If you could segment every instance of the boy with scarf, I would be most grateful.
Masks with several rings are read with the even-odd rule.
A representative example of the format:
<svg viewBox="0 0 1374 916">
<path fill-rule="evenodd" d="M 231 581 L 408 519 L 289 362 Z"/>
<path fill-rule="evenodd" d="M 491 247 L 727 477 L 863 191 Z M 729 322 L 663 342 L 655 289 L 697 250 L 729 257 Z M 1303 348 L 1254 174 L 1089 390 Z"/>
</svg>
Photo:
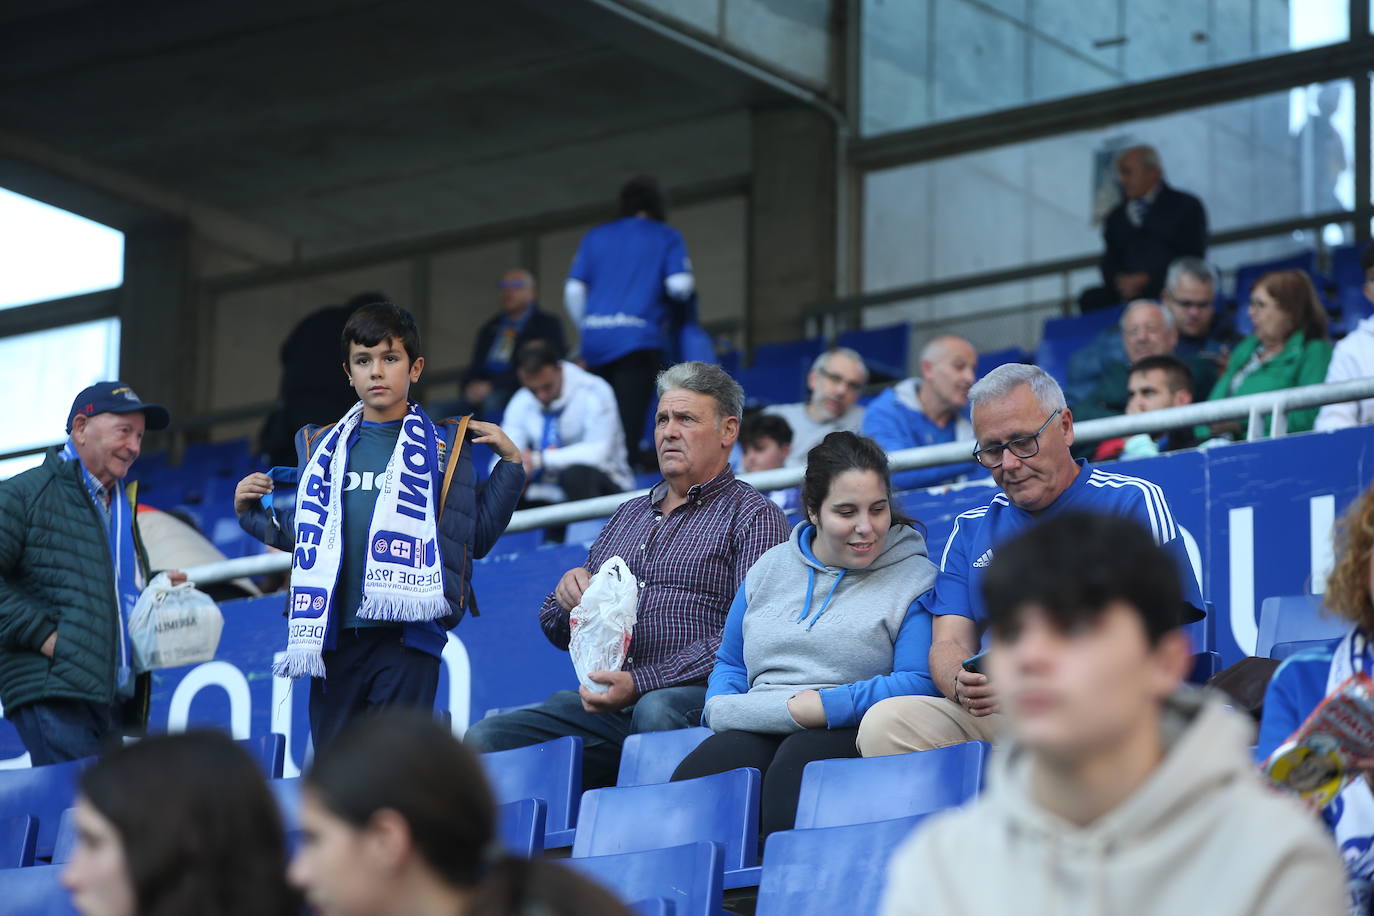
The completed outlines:
<svg viewBox="0 0 1374 916">
<path fill-rule="evenodd" d="M 473 556 L 483 557 L 507 526 L 526 481 L 519 452 L 498 425 L 462 418 L 433 423 L 408 392 L 424 370 L 418 330 L 410 313 L 391 302 L 376 302 L 355 310 L 344 328 L 341 343 L 345 375 L 360 399 L 335 425 L 303 427 L 295 436 L 300 468 L 293 503 L 276 493 L 270 510 L 261 500 L 273 492 L 273 477 L 251 473 L 236 486 L 235 508 L 243 528 L 266 544 L 293 552 L 287 651 L 272 669 L 279 677 L 312 677 L 309 706 L 313 744 L 320 748 L 356 714 L 393 706 L 432 709 L 447 632 L 469 608 L 478 613 L 470 581 Z M 476 481 L 469 441 L 489 445 L 501 457 L 485 485 Z"/>
</svg>

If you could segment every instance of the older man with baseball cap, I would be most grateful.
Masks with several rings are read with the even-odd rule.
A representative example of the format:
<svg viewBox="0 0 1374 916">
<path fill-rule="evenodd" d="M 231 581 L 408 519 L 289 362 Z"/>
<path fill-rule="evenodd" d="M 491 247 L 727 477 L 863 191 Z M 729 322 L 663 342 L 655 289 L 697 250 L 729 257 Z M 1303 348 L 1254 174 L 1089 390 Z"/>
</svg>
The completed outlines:
<svg viewBox="0 0 1374 916">
<path fill-rule="evenodd" d="M 37 766 L 98 754 L 128 728 L 141 728 L 147 720 L 149 677 L 133 677 L 126 624 L 149 573 L 136 522 L 135 485 L 119 486 L 140 454 L 144 430 L 163 430 L 171 421 L 166 407 L 143 402 L 129 385 L 116 381 L 95 383 L 78 394 L 67 417 L 68 442 L 49 451 L 41 465 L 0 483 L 0 701 Z"/>
</svg>

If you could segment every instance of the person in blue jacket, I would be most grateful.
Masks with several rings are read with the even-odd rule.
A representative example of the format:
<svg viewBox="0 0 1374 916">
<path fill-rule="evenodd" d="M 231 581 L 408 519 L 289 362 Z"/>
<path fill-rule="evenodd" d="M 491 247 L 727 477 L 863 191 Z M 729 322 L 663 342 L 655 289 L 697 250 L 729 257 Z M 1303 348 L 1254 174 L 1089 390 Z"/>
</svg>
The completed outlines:
<svg viewBox="0 0 1374 916">
<path fill-rule="evenodd" d="M 1287 658 L 1275 673 L 1266 691 L 1255 755 L 1261 764 L 1293 735 L 1322 701 L 1354 673 L 1374 674 L 1374 649 L 1369 642 L 1374 635 L 1374 487 L 1368 488 L 1348 509 L 1340 525 L 1334 564 L 1324 594 L 1324 605 L 1334 614 L 1352 623 L 1344 637 L 1328 645 L 1305 649 Z M 1374 759 L 1355 761 L 1362 775 L 1343 789 L 1320 813 L 1333 834 L 1346 866 L 1350 913 L 1374 913 L 1374 794 L 1370 788 L 1374 775 Z"/>
<path fill-rule="evenodd" d="M 873 439 L 888 452 L 917 447 L 973 440 L 974 436 L 968 409 L 969 392 L 976 379 L 977 353 L 969 342 L 955 335 L 940 335 L 927 342 L 920 354 L 920 376 L 902 381 L 882 393 L 867 407 L 862 426 L 863 434 Z M 892 476 L 898 490 L 915 489 L 987 476 L 987 471 L 971 461 L 953 463 L 898 472 Z"/>
<path fill-rule="evenodd" d="M 462 418 L 433 423 L 408 393 L 423 371 L 419 334 L 411 313 L 391 302 L 364 305 L 349 318 L 341 342 L 346 376 L 360 399 L 337 424 L 304 427 L 296 434 L 299 484 L 273 492 L 273 477 L 251 473 L 236 486 L 235 505 L 242 527 L 267 545 L 293 552 L 287 649 L 273 669 L 281 677 L 312 676 L 309 706 L 311 734 L 318 749 L 355 715 L 390 706 L 433 708 L 446 634 L 468 610 L 478 613 L 471 585 L 472 559 L 485 555 L 507 526 L 526 481 L 519 451 L 498 425 Z M 484 484 L 476 480 L 470 442 L 488 444 L 501 458 Z M 270 510 L 262 501 L 269 494 L 274 497 Z"/>
<path fill-rule="evenodd" d="M 886 456 L 874 441 L 843 431 L 831 433 L 809 452 L 801 493 L 807 519 L 795 526 L 789 540 L 766 551 L 750 569 L 728 613 L 720 648 L 708 684 L 702 723 L 715 731 L 680 764 L 672 779 L 687 779 L 745 766 L 763 771 L 761 828 L 766 833 L 793 826 L 804 766 L 812 760 L 859 756 L 855 744 L 859 721 L 868 707 L 889 696 L 936 693 L 927 669 L 931 619 L 916 603 L 937 575 L 921 532 L 894 508 Z"/>
</svg>

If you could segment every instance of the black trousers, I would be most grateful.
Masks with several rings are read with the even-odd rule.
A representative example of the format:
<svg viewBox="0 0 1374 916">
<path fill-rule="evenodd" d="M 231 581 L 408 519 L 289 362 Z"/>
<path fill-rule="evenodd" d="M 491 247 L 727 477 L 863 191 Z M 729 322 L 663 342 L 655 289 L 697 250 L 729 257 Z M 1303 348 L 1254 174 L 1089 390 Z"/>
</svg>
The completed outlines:
<svg viewBox="0 0 1374 916">
<path fill-rule="evenodd" d="M 618 404 L 628 452 L 633 462 L 643 463 L 639 450 L 649 406 L 656 396 L 655 387 L 656 376 L 662 367 L 662 351 L 655 349 L 634 351 L 608 363 L 592 368 L 593 372 L 608 382 L 612 387 Z"/>
<path fill-rule="evenodd" d="M 327 678 L 312 678 L 309 700 L 310 730 L 315 749 L 323 748 L 354 717 L 392 707 L 433 711 L 438 686 L 440 659 L 402 643 L 402 628 L 394 626 L 345 629 L 339 632 L 336 647 L 323 654 Z"/>
<path fill-rule="evenodd" d="M 742 767 L 756 767 L 763 773 L 760 823 L 761 837 L 778 830 L 792 829 L 795 821 L 803 770 L 806 764 L 816 760 L 859 757 L 856 745 L 858 728 L 828 729 L 814 728 L 784 736 L 738 731 L 719 732 L 709 737 L 682 761 L 672 776 L 674 781 L 714 774 Z"/>
</svg>

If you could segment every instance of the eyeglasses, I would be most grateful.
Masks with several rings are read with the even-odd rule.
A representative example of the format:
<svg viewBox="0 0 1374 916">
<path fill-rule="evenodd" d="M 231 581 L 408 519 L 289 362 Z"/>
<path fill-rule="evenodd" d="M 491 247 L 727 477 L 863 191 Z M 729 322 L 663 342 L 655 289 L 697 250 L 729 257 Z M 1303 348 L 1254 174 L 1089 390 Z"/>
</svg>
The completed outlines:
<svg viewBox="0 0 1374 916">
<path fill-rule="evenodd" d="M 1039 445 L 1038 438 L 1061 411 L 1056 408 L 1034 434 L 1016 438 L 1002 444 L 986 446 L 975 449 L 972 454 L 976 461 L 986 468 L 995 469 L 1002 465 L 1002 452 L 1009 450 L 1018 459 L 1028 459 L 1038 455 Z"/>
<path fill-rule="evenodd" d="M 821 378 L 829 382 L 836 383 L 841 383 L 850 391 L 857 392 L 862 390 L 863 383 L 849 380 L 824 368 L 818 368 L 817 371 Z"/>
</svg>

